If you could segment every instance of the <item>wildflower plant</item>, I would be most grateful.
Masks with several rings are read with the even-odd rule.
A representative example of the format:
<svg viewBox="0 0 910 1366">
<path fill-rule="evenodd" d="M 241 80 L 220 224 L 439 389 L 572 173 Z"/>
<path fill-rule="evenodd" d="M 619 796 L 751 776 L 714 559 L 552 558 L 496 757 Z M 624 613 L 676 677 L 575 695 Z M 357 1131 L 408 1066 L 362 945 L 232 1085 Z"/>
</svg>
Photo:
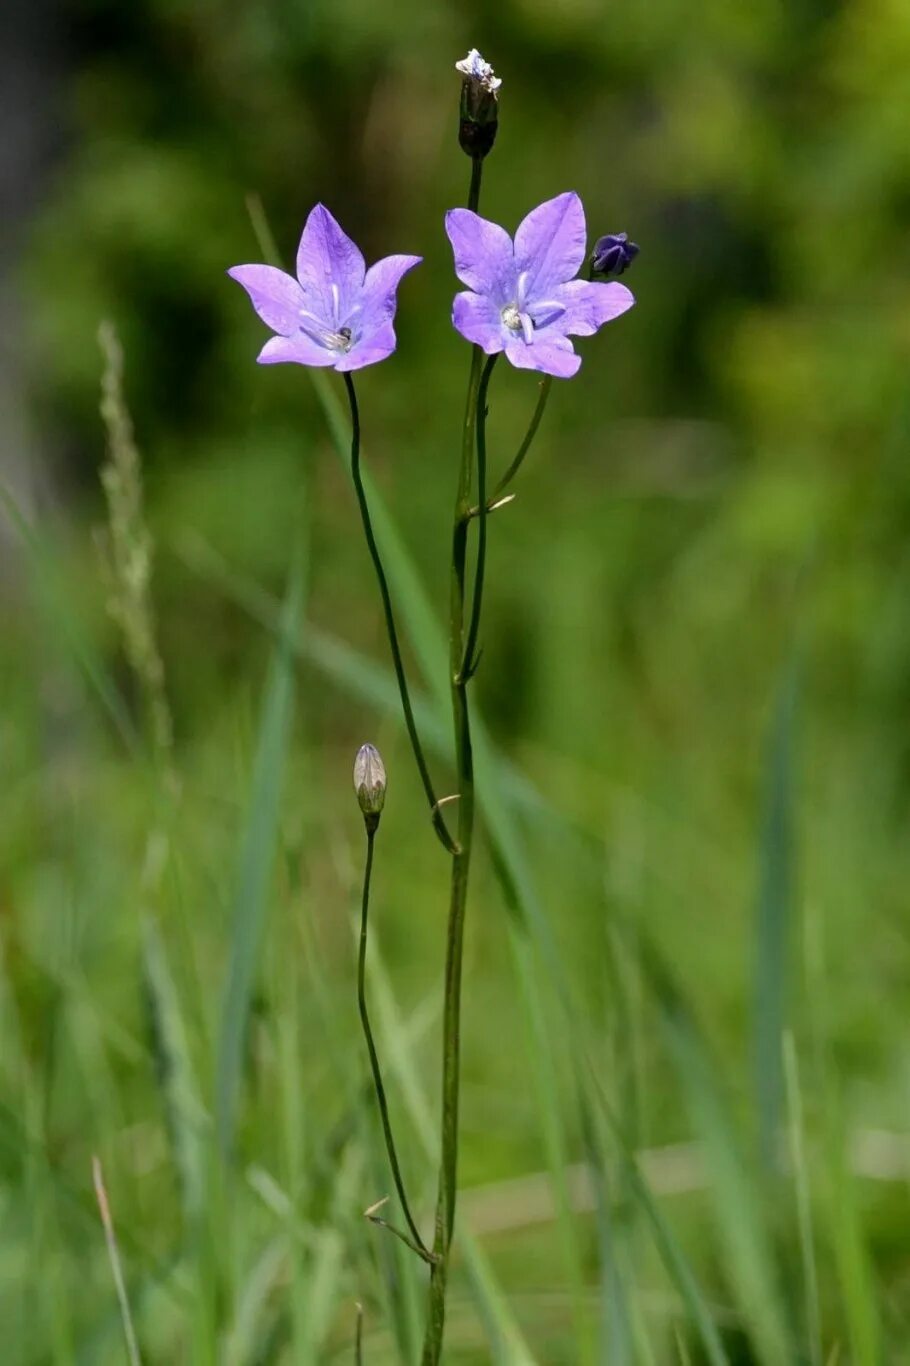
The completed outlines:
<svg viewBox="0 0 910 1366">
<path fill-rule="evenodd" d="M 297 255 L 295 276 L 265 264 L 239 265 L 227 272 L 246 290 L 257 314 L 274 333 L 258 354 L 260 364 L 290 363 L 336 369 L 342 376 L 351 415 L 351 471 L 365 537 L 375 572 L 405 723 L 434 829 L 450 860 L 450 891 L 444 984 L 440 1163 L 433 1239 L 422 1237 L 406 1194 L 378 1055 L 370 1026 L 365 990 L 368 913 L 375 841 L 386 796 L 386 770 L 374 746 L 363 745 L 354 762 L 354 787 L 363 817 L 366 842 L 358 972 L 358 1003 L 392 1176 L 407 1231 L 369 1209 L 368 1217 L 397 1235 L 428 1265 L 428 1297 L 422 1362 L 434 1366 L 441 1358 L 457 1192 L 462 956 L 475 825 L 475 791 L 469 686 L 479 664 L 488 515 L 512 500 L 507 490 L 517 476 L 538 429 L 555 378 L 571 379 L 583 364 L 572 339 L 588 337 L 632 307 L 635 298 L 624 284 L 592 277 L 625 272 L 639 250 L 623 233 L 601 237 L 589 259 L 583 202 L 574 190 L 560 193 L 529 211 L 512 235 L 478 213 L 484 163 L 496 140 L 502 82 L 477 50 L 455 65 L 462 78 L 458 141 L 472 163 L 467 205 L 450 209 L 444 218 L 457 278 L 466 288 L 453 297 L 452 324 L 471 347 L 456 485 L 450 556 L 449 678 L 455 746 L 455 790 L 441 798 L 429 770 L 411 704 L 390 589 L 375 536 L 360 467 L 360 415 L 353 372 L 392 357 L 397 345 L 393 324 L 401 279 L 422 260 L 416 255 L 389 255 L 367 269 L 362 253 L 325 206 L 317 204 L 307 217 Z M 528 429 L 492 491 L 488 491 L 486 425 L 491 379 L 501 354 L 514 367 L 543 375 Z M 470 536 L 476 535 L 473 575 L 468 573 Z M 589 279 L 577 278 L 588 258 Z"/>
</svg>

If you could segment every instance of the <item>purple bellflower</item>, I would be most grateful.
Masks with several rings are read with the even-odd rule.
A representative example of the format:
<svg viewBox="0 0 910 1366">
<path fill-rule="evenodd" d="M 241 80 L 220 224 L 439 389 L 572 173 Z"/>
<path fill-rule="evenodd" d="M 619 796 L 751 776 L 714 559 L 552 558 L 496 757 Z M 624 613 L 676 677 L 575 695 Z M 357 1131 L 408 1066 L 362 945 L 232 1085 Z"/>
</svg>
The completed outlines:
<svg viewBox="0 0 910 1366">
<path fill-rule="evenodd" d="M 233 267 L 226 273 L 245 288 L 259 317 L 277 334 L 265 343 L 257 359 L 260 364 L 293 363 L 351 371 L 379 362 L 392 354 L 397 344 L 393 323 L 397 304 L 396 291 L 404 274 L 422 261 L 420 256 L 396 255 L 383 258 L 367 270 L 363 255 L 326 208 L 318 203 L 308 215 L 297 253 L 297 278 L 268 265 L 252 264 Z"/>
<path fill-rule="evenodd" d="M 629 309 L 635 301 L 629 289 L 617 282 L 602 283 L 574 279 L 586 255 L 586 223 L 581 199 L 573 192 L 564 193 L 532 210 L 519 225 L 513 241 L 503 228 L 466 209 L 451 209 L 446 216 L 446 230 L 454 250 L 456 276 L 469 288 L 454 298 L 452 324 L 468 340 L 479 345 L 489 355 L 503 351 L 514 366 L 566 378 L 575 375 L 581 363 L 569 337 L 593 335 L 601 325 Z"/>
</svg>

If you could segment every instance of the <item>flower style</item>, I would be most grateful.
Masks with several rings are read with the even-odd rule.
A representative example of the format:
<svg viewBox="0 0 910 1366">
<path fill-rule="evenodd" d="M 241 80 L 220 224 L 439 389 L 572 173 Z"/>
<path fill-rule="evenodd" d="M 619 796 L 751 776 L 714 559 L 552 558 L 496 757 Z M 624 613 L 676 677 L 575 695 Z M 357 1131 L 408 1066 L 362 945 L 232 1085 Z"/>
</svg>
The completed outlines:
<svg viewBox="0 0 910 1366">
<path fill-rule="evenodd" d="M 268 265 L 254 264 L 233 267 L 226 273 L 245 288 L 259 317 L 277 334 L 265 343 L 257 359 L 260 364 L 293 363 L 351 371 L 376 363 L 391 355 L 397 344 L 393 324 L 397 303 L 396 292 L 403 275 L 423 260 L 419 256 L 393 255 L 380 260 L 367 271 L 363 255 L 324 206 L 317 203 L 308 216 L 297 253 L 297 278 Z"/>
<path fill-rule="evenodd" d="M 503 228 L 466 209 L 449 210 L 445 226 L 454 251 L 456 275 L 469 289 L 455 296 L 452 323 L 461 334 L 489 354 L 504 351 L 512 365 L 566 378 L 575 375 L 582 361 L 574 351 L 570 336 L 588 336 L 633 305 L 634 297 L 623 284 L 582 281 L 574 278 L 586 257 L 586 223 L 581 199 L 573 192 L 566 192 L 532 210 L 519 225 L 513 241 Z"/>
</svg>

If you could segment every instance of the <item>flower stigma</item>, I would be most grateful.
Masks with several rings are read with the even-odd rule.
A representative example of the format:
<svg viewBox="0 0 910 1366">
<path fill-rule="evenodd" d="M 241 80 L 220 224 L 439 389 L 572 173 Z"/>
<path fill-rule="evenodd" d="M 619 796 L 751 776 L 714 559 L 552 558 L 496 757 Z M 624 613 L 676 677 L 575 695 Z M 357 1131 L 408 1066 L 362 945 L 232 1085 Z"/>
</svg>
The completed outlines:
<svg viewBox="0 0 910 1366">
<path fill-rule="evenodd" d="M 521 313 L 514 303 L 512 303 L 503 308 L 501 315 L 504 325 L 510 330 L 517 333 L 522 330 L 522 322 Z"/>
</svg>

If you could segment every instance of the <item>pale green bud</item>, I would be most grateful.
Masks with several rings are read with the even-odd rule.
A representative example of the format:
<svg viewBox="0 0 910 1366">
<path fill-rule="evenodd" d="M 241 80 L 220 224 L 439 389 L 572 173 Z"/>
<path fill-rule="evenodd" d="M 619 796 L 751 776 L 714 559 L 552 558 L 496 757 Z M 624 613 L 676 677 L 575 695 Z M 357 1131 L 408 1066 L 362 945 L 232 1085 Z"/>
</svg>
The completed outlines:
<svg viewBox="0 0 910 1366">
<path fill-rule="evenodd" d="M 365 744 L 358 751 L 354 762 L 353 777 L 354 789 L 368 828 L 375 829 L 384 805 L 387 786 L 386 771 L 381 757 L 377 749 L 371 744 Z"/>
</svg>

